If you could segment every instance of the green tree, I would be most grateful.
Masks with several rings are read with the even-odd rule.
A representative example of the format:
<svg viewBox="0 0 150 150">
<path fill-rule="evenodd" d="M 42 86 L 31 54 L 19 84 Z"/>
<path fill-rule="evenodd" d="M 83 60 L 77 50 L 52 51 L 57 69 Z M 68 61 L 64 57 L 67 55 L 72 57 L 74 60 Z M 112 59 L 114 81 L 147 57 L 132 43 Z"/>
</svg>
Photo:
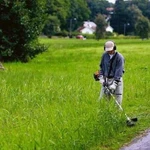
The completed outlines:
<svg viewBox="0 0 150 150">
<path fill-rule="evenodd" d="M 107 24 L 105 20 L 105 17 L 103 15 L 99 14 L 98 15 L 95 20 L 96 26 L 97 24 L 95 35 L 97 40 L 98 40 L 105 37 L 106 32 L 106 28 Z"/>
<path fill-rule="evenodd" d="M 148 39 L 149 38 L 150 28 L 150 23 L 148 19 L 149 18 L 147 18 L 143 16 L 139 18 L 138 19 L 138 20 L 136 24 L 135 23 L 135 27 L 137 35 L 139 35 L 142 39 L 147 38 Z"/>
<path fill-rule="evenodd" d="M 90 11 L 85 0 L 71 0 L 70 3 L 70 8 L 68 14 L 69 14 L 67 19 L 66 22 L 66 26 L 62 29 L 67 29 L 65 30 L 70 31 L 70 28 L 73 28 L 71 30 L 73 31 L 82 24 L 84 23 L 82 22 L 89 19 Z M 72 27 L 71 26 L 72 23 Z"/>
<path fill-rule="evenodd" d="M 90 20 L 94 21 L 96 16 L 99 14 L 107 14 L 107 16 L 109 12 L 105 9 L 108 7 L 111 7 L 111 5 L 108 1 L 104 0 L 86 0 L 89 8 L 91 12 L 90 16 Z"/>
<path fill-rule="evenodd" d="M 59 26 L 61 30 L 63 28 L 66 23 L 66 21 L 70 13 L 69 10 L 70 12 L 70 0 L 46 0 L 47 2 L 46 1 L 47 5 L 46 3 L 47 7 L 47 12 L 49 15 L 48 20 L 47 24 L 48 22 L 48 27 L 50 23 L 52 25 L 56 25 L 57 22 L 57 26 Z"/>
<path fill-rule="evenodd" d="M 150 19 L 150 1 L 148 0 L 132 0 L 130 3 L 130 5 L 134 5 L 133 4 L 137 6 L 142 12 L 143 16 L 144 16 Z"/>
<path fill-rule="evenodd" d="M 89 18 L 90 11 L 87 6 L 87 4 L 85 0 L 51 0 L 47 0 L 47 12 L 49 15 L 47 24 L 44 29 L 44 32 L 46 35 L 50 33 L 51 32 L 52 35 L 56 34 L 56 30 L 54 30 L 54 27 L 52 29 L 52 26 L 54 26 L 58 28 L 59 26 L 60 31 L 68 31 L 73 30 L 78 27 L 78 26 L 82 24 L 82 22 Z M 45 33 L 48 31 L 49 33 Z M 70 29 L 71 28 L 73 29 Z"/>
<path fill-rule="evenodd" d="M 130 25 L 128 31 L 130 32 L 134 32 L 135 35 L 135 25 L 138 20 L 138 18 L 139 18 L 143 17 L 142 12 L 136 5 L 133 4 L 126 9 L 127 13 L 126 17 L 127 19 L 127 21 Z"/>
<path fill-rule="evenodd" d="M 116 0 L 116 2 L 114 8 L 114 14 L 112 15 L 110 23 L 111 25 L 114 29 L 114 31 L 120 34 L 124 34 L 124 25 L 128 22 L 127 20 L 126 3 L 125 4 L 124 0 Z"/>
<path fill-rule="evenodd" d="M 46 24 L 43 30 L 43 33 L 50 38 L 54 35 L 57 33 L 55 32 L 59 32 L 60 26 L 60 20 L 56 17 L 58 16 L 52 16 L 50 14 L 47 20 Z"/>
<path fill-rule="evenodd" d="M 38 43 L 37 39 L 43 27 L 44 21 L 46 16 L 44 13 L 45 10 L 44 7 L 45 6 L 44 1 L 36 0 L 29 0 L 23 1 L 13 0 L 9 1 L 5 0 L 1 0 L 0 7 L 0 54 L 3 58 L 4 60 L 9 61 L 17 60 L 18 61 L 23 61 L 25 62 L 34 57 L 39 53 L 45 50 L 42 45 Z"/>
</svg>

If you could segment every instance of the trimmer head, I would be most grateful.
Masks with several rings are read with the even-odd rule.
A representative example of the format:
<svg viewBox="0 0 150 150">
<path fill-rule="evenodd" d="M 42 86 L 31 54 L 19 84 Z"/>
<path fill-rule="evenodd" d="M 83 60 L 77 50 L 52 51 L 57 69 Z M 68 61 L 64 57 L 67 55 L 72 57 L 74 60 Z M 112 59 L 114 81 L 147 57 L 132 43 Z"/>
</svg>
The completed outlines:
<svg viewBox="0 0 150 150">
<path fill-rule="evenodd" d="M 132 118 L 131 119 L 127 116 L 127 114 L 124 112 L 124 110 L 123 110 L 122 106 L 118 102 L 113 95 L 113 94 L 107 86 L 104 86 L 105 87 L 105 92 L 107 92 L 109 94 L 109 96 L 112 96 L 112 98 L 114 99 L 117 105 L 119 106 L 120 110 L 122 110 L 124 112 L 124 114 L 126 117 L 127 119 L 126 123 L 127 123 L 127 126 L 131 127 L 135 125 L 135 122 L 137 122 L 138 120 L 137 118 Z M 106 94 L 106 93 L 105 94 Z"/>
<path fill-rule="evenodd" d="M 131 118 L 131 119 L 126 121 L 128 127 L 129 126 L 130 127 L 135 126 L 135 122 L 139 121 L 138 120 L 137 118 Z"/>
<path fill-rule="evenodd" d="M 131 118 L 131 121 L 136 122 L 139 120 L 135 117 L 136 118 Z"/>
<path fill-rule="evenodd" d="M 135 126 L 135 123 L 130 120 L 127 120 L 126 122 L 128 127 L 129 126 L 130 127 Z"/>
</svg>

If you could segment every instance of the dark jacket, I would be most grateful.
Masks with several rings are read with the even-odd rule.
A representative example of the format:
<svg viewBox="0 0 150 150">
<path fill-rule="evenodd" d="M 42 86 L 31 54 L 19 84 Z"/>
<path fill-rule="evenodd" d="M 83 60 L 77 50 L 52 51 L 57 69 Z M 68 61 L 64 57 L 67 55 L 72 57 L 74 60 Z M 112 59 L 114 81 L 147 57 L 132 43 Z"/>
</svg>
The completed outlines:
<svg viewBox="0 0 150 150">
<path fill-rule="evenodd" d="M 110 60 L 110 56 L 106 51 L 102 56 L 102 58 L 100 64 L 100 75 L 104 75 L 102 76 L 109 78 L 114 78 L 114 80 L 118 80 L 119 81 L 122 76 L 124 72 L 124 58 L 119 52 L 115 52 L 115 53 L 111 59 Z"/>
</svg>

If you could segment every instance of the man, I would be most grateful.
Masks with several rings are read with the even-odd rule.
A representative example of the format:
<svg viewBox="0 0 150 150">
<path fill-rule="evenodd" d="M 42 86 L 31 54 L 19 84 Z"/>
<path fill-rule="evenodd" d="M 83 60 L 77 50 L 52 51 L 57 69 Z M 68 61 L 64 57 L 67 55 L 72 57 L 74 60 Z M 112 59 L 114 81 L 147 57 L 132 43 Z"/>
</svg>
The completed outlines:
<svg viewBox="0 0 150 150">
<path fill-rule="evenodd" d="M 107 41 L 104 46 L 104 51 L 105 51 L 102 56 L 101 62 L 100 63 L 99 80 L 102 85 L 102 88 L 100 94 L 100 100 L 105 94 L 105 96 L 110 97 L 110 95 L 108 91 L 106 90 L 105 86 L 107 86 L 109 90 L 113 93 L 116 100 L 120 105 L 122 104 L 123 86 L 123 81 L 122 77 L 124 72 L 124 57 L 118 52 L 116 52 L 116 48 L 117 50 L 115 43 L 112 41 Z"/>
</svg>

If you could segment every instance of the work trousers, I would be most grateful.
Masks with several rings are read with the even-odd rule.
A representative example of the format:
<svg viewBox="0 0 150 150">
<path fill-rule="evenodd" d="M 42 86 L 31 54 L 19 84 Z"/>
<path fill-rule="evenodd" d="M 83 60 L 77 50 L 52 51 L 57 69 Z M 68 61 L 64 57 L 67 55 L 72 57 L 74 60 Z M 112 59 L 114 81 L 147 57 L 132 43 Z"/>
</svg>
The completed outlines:
<svg viewBox="0 0 150 150">
<path fill-rule="evenodd" d="M 123 80 L 121 77 L 120 82 L 118 82 L 118 84 L 114 93 L 113 94 L 115 98 L 116 101 L 121 105 L 122 104 L 123 94 Z M 107 92 L 105 87 L 103 85 L 100 92 L 100 95 L 99 100 L 103 98 L 104 95 L 107 99 L 110 99 L 111 95 Z M 113 78 L 109 79 L 107 78 L 106 80 L 109 88 L 109 84 L 110 85 L 113 83 L 114 79 Z"/>
</svg>

